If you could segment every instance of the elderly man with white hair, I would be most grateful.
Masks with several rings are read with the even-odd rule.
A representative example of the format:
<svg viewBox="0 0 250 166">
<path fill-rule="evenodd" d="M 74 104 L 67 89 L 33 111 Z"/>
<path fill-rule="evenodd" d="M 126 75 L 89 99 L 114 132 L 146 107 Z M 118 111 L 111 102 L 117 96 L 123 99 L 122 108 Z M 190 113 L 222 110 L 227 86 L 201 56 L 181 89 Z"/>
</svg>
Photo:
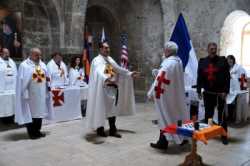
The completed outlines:
<svg viewBox="0 0 250 166">
<path fill-rule="evenodd" d="M 33 48 L 31 51 L 31 55 L 25 60 L 20 64 L 18 72 L 17 81 L 16 103 L 15 122 L 21 125 L 26 124 L 28 134 L 31 139 L 37 139 L 45 136 L 45 134 L 41 132 L 42 119 L 47 117 L 48 118 L 52 117 L 50 97 L 49 78 L 46 66 L 41 60 L 41 51 L 37 48 Z"/>
<path fill-rule="evenodd" d="M 176 124 L 177 121 L 181 120 L 183 121 L 188 119 L 188 112 L 185 103 L 184 77 L 183 68 L 181 60 L 177 55 L 178 47 L 176 43 L 169 41 L 164 44 L 164 53 L 166 58 L 163 61 L 153 84 L 151 89 L 148 93 L 149 98 L 153 97 L 155 104 L 155 109 L 158 114 L 160 131 L 160 135 L 159 140 L 155 143 L 150 143 L 151 147 L 158 149 L 166 150 L 168 147 L 168 141 L 173 141 L 177 144 L 183 145 L 183 144 L 187 143 L 187 140 L 184 140 L 182 136 L 177 135 L 173 134 L 165 134 L 160 130 L 165 128 L 168 125 L 172 124 Z"/>
</svg>

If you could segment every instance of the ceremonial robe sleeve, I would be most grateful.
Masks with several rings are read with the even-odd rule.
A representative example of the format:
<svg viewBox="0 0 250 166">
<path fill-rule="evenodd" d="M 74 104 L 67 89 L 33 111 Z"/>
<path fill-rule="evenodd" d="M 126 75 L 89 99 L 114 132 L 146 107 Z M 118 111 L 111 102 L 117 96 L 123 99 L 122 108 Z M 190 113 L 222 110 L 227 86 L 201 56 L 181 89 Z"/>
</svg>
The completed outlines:
<svg viewBox="0 0 250 166">
<path fill-rule="evenodd" d="M 120 74 L 129 76 L 133 73 L 131 72 L 126 69 L 119 66 L 113 59 L 109 58 L 109 64 L 110 62 L 116 72 Z"/>
</svg>

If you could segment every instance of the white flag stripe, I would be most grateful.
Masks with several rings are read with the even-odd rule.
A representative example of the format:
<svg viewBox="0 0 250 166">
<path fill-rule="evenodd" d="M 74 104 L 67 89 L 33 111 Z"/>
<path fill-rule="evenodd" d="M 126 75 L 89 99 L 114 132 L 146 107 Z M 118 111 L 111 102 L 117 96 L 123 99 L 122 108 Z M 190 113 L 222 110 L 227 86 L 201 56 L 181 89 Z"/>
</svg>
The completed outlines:
<svg viewBox="0 0 250 166">
<path fill-rule="evenodd" d="M 192 79 L 193 80 L 189 80 L 191 81 L 191 85 L 196 85 L 197 75 L 198 63 L 194 49 L 192 43 L 191 39 L 190 41 L 191 49 L 189 53 L 189 59 L 187 64 L 185 68 L 185 72 L 188 76 L 188 77 Z"/>
</svg>

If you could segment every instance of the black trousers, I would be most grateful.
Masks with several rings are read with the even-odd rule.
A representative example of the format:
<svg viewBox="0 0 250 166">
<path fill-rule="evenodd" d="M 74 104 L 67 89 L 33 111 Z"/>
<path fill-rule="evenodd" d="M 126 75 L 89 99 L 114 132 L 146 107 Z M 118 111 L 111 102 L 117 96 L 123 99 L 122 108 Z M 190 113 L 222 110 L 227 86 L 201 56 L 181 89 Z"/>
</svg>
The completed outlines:
<svg viewBox="0 0 250 166">
<path fill-rule="evenodd" d="M 42 118 L 33 118 L 32 121 L 32 123 L 30 123 L 26 124 L 27 131 L 29 136 L 37 136 L 40 132 L 42 124 Z"/>
<path fill-rule="evenodd" d="M 218 113 L 218 122 L 226 131 L 227 129 L 227 118 L 225 114 L 225 102 L 226 102 L 223 98 L 216 94 L 212 94 L 204 92 L 203 95 L 205 110 L 205 120 L 207 124 L 209 118 L 213 118 L 214 114 L 215 108 L 217 105 Z"/>
<path fill-rule="evenodd" d="M 231 104 L 226 105 L 228 106 L 228 121 L 235 122 L 236 118 L 236 102 L 235 101 Z"/>
</svg>

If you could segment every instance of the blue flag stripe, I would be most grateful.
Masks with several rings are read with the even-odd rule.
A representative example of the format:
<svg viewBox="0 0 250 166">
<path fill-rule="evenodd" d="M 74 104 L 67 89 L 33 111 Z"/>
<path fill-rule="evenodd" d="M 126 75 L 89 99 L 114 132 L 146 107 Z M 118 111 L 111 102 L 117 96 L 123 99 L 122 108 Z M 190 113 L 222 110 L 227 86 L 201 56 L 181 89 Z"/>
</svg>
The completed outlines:
<svg viewBox="0 0 250 166">
<path fill-rule="evenodd" d="M 171 36 L 170 41 L 174 41 L 178 46 L 179 48 L 177 54 L 181 59 L 183 64 L 183 65 L 184 70 L 188 62 L 189 58 L 189 53 L 191 49 L 190 38 L 186 24 L 184 18 L 182 14 L 179 15 L 179 16 L 173 32 Z"/>
</svg>

